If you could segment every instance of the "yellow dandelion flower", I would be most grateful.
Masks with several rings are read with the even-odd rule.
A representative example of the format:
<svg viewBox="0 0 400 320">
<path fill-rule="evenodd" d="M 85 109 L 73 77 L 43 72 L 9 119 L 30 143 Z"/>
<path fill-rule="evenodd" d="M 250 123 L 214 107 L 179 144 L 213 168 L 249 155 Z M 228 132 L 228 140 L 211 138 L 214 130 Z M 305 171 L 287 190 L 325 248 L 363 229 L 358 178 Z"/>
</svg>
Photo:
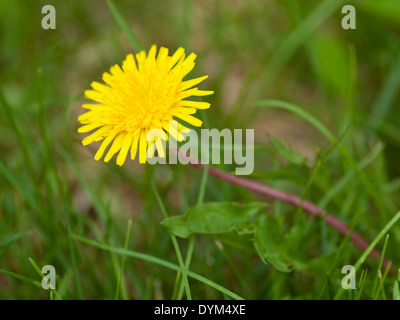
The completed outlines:
<svg viewBox="0 0 400 320">
<path fill-rule="evenodd" d="M 98 103 L 94 104 L 83 104 L 82 107 L 91 110 L 79 116 L 78 121 L 83 125 L 78 130 L 81 134 L 96 130 L 81 141 L 84 146 L 96 141 L 103 141 L 94 158 L 98 161 L 103 155 L 107 147 L 111 145 L 104 159 L 106 163 L 119 151 L 116 163 L 120 166 L 124 163 L 129 152 L 132 160 L 136 157 L 137 151 L 139 151 L 139 163 L 146 163 L 147 148 L 152 150 L 157 149 L 159 156 L 164 157 L 163 145 L 158 136 L 149 137 L 147 133 L 153 129 L 160 129 L 167 133 L 177 141 L 183 141 L 183 133 L 188 132 L 188 128 L 177 121 L 175 126 L 170 126 L 170 121 L 182 120 L 187 123 L 194 126 L 202 126 L 202 121 L 193 116 L 198 109 L 206 109 L 210 107 L 209 103 L 196 101 L 184 100 L 192 96 L 200 96 L 211 95 L 213 91 L 200 90 L 195 86 L 209 76 L 205 76 L 183 81 L 183 78 L 194 68 L 196 55 L 192 53 L 185 58 L 184 48 L 179 48 L 172 56 L 168 56 L 168 48 L 161 47 L 156 57 L 157 48 L 153 44 L 148 55 L 143 50 L 136 55 L 136 62 L 132 54 L 128 54 L 123 62 L 122 67 L 115 65 L 110 68 L 110 73 L 105 72 L 102 77 L 105 84 L 94 82 L 90 86 L 94 89 L 85 91 L 85 96 Z M 168 135 L 165 135 L 164 139 L 168 139 Z"/>
</svg>

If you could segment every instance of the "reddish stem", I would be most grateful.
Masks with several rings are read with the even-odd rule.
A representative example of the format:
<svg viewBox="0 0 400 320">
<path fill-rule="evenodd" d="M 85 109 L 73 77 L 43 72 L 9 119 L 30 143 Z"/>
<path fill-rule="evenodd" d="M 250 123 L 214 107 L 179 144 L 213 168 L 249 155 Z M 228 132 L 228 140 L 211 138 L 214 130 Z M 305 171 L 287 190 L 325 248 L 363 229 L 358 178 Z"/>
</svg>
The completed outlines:
<svg viewBox="0 0 400 320">
<path fill-rule="evenodd" d="M 343 222 L 331 214 L 324 213 L 326 212 L 311 202 L 305 201 L 298 197 L 249 180 L 217 169 L 209 165 L 208 170 L 208 174 L 215 177 L 231 183 L 245 188 L 252 191 L 290 204 L 297 207 L 301 207 L 305 211 L 316 217 L 323 219 L 326 223 L 335 229 L 344 236 L 345 236 L 351 231 L 350 240 L 356 245 L 364 251 L 371 245 L 358 233 L 350 230 L 350 228 Z M 180 152 L 179 151 L 179 156 L 183 158 L 193 166 L 200 170 L 204 170 L 204 165 L 196 162 L 191 158 Z M 394 271 L 393 266 L 390 260 L 383 258 L 383 265 L 384 271 L 390 265 L 389 273 L 393 275 Z M 380 259 L 382 255 L 380 251 L 374 248 L 370 253 L 370 257 Z"/>
</svg>

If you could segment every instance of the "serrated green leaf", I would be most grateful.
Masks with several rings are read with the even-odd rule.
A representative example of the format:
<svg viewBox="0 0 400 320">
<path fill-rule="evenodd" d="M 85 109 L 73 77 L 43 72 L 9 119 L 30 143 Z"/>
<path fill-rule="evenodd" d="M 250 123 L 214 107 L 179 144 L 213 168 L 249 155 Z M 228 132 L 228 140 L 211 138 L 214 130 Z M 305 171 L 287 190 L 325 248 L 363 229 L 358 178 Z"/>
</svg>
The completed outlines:
<svg viewBox="0 0 400 320">
<path fill-rule="evenodd" d="M 253 203 L 246 205 L 241 205 L 237 203 L 229 203 L 211 202 L 192 207 L 183 215 L 170 217 L 163 220 L 162 225 L 167 228 L 170 232 L 179 237 L 186 238 L 194 233 L 211 234 L 227 233 L 235 230 L 239 233 L 249 233 L 252 227 L 249 226 L 250 219 L 255 215 L 265 209 L 266 204 L 262 203 Z"/>
</svg>

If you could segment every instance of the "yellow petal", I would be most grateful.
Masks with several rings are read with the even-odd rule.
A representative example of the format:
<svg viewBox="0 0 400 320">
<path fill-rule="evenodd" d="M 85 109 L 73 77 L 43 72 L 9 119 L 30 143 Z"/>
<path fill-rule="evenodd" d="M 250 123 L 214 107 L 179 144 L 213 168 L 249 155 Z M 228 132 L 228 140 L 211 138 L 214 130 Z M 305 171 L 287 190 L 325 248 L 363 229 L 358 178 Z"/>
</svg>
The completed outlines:
<svg viewBox="0 0 400 320">
<path fill-rule="evenodd" d="M 210 95 L 214 93 L 214 91 L 206 90 L 199 90 L 195 91 L 192 95 L 197 96 L 203 96 Z"/>
<path fill-rule="evenodd" d="M 110 68 L 110 72 L 113 76 L 117 77 L 121 77 L 123 74 L 123 72 L 121 68 L 118 64 L 116 64 Z"/>
<path fill-rule="evenodd" d="M 78 119 L 79 122 L 84 123 L 85 121 L 89 121 L 87 120 L 92 117 L 98 113 L 95 111 L 90 111 L 88 112 L 87 112 L 79 116 Z M 78 132 L 80 132 L 79 129 Z"/>
<path fill-rule="evenodd" d="M 96 139 L 104 134 L 111 129 L 111 126 L 104 126 L 87 137 L 83 139 L 82 143 L 83 145 L 87 145 L 95 141 Z"/>
<path fill-rule="evenodd" d="M 155 151 L 155 143 L 153 142 L 148 141 L 147 157 L 148 158 L 153 158 Z"/>
<path fill-rule="evenodd" d="M 94 80 L 91 84 L 92 88 L 97 91 L 101 93 L 105 93 L 107 92 L 111 89 L 110 87 L 95 81 Z"/>
<path fill-rule="evenodd" d="M 133 54 L 128 54 L 126 57 L 126 58 L 123 63 L 122 67 L 125 72 L 130 71 L 132 72 L 137 71 L 136 66 L 135 60 L 134 59 Z"/>
<path fill-rule="evenodd" d="M 149 53 L 147 59 L 155 59 L 157 49 L 156 45 L 152 45 L 149 51 Z"/>
<path fill-rule="evenodd" d="M 183 78 L 194 68 L 195 64 L 193 61 L 192 63 L 190 63 L 184 66 L 180 72 L 181 79 L 182 78 Z"/>
<path fill-rule="evenodd" d="M 176 121 L 169 121 L 171 122 L 166 122 L 163 124 L 163 128 L 168 132 L 170 136 L 177 141 L 183 141 L 184 139 L 184 137 L 177 129 Z"/>
<path fill-rule="evenodd" d="M 132 134 L 127 134 L 123 140 L 121 149 L 117 158 L 117 162 L 116 160 L 117 165 L 122 166 L 124 163 L 126 159 L 128 153 L 131 147 L 133 138 Z"/>
<path fill-rule="evenodd" d="M 168 51 L 170 51 L 166 48 L 164 47 L 161 47 L 158 54 L 157 61 L 158 65 L 161 65 L 165 60 L 168 55 Z"/>
<path fill-rule="evenodd" d="M 146 135 L 146 131 L 142 130 L 140 134 L 139 149 L 139 162 L 142 164 L 146 163 L 146 154 L 147 146 Z"/>
<path fill-rule="evenodd" d="M 184 114 L 177 114 L 174 116 L 194 126 L 198 127 L 202 125 L 202 121 L 197 118 L 194 117 L 190 115 Z"/>
<path fill-rule="evenodd" d="M 83 104 L 82 106 L 83 108 L 92 110 L 97 109 L 103 105 L 101 104 Z"/>
<path fill-rule="evenodd" d="M 162 143 L 162 139 L 158 138 L 160 137 L 155 137 L 155 142 L 159 157 L 162 158 L 166 157 L 165 156 L 165 153 L 164 148 Z"/>
<path fill-rule="evenodd" d="M 113 143 L 104 160 L 104 162 L 108 162 L 114 155 L 116 153 L 121 149 L 123 140 L 126 135 L 126 132 L 121 132 L 123 133 L 119 133 L 117 137 L 115 139 Z"/>
<path fill-rule="evenodd" d="M 180 91 L 183 91 L 192 87 L 198 84 L 204 80 L 208 78 L 207 74 L 206 76 L 200 77 L 185 81 L 182 82 L 179 88 Z"/>
<path fill-rule="evenodd" d="M 138 133 L 134 135 L 131 147 L 131 159 L 134 160 L 136 156 L 138 148 L 138 143 L 140 135 L 140 133 Z"/>
<path fill-rule="evenodd" d="M 108 72 L 104 72 L 102 76 L 103 81 L 112 87 L 115 82 L 115 77 L 114 77 L 110 74 Z"/>
<path fill-rule="evenodd" d="M 102 143 L 100 147 L 96 153 L 94 158 L 95 158 L 96 161 L 99 161 L 103 155 L 105 150 L 107 147 L 112 141 L 117 134 L 118 133 L 114 133 L 106 138 L 105 139 Z"/>
<path fill-rule="evenodd" d="M 177 49 L 175 53 L 174 53 L 170 62 L 170 68 L 172 68 L 180 59 L 184 53 L 185 50 L 181 47 Z"/>
<path fill-rule="evenodd" d="M 190 64 L 192 62 L 194 62 L 195 58 L 196 60 L 197 55 L 193 53 L 191 53 L 185 60 L 183 64 L 183 65 Z"/>
<path fill-rule="evenodd" d="M 210 103 L 206 102 L 193 101 L 185 100 L 181 100 L 176 104 L 177 106 L 192 107 L 198 109 L 207 109 L 210 107 Z"/>
<path fill-rule="evenodd" d="M 136 53 L 136 58 L 138 65 L 138 70 L 141 70 L 142 69 L 146 59 L 146 55 L 145 51 L 142 51 L 137 54 Z"/>
<path fill-rule="evenodd" d="M 189 133 L 190 131 L 190 129 L 182 125 L 181 123 L 177 122 L 177 130 L 182 133 Z"/>
<path fill-rule="evenodd" d="M 99 102 L 102 102 L 102 98 L 103 94 L 93 90 L 86 90 L 85 92 L 85 96 L 89 99 Z"/>
<path fill-rule="evenodd" d="M 177 114 L 178 113 L 191 114 L 195 114 L 197 111 L 197 109 L 188 107 L 180 107 L 176 109 Z"/>
<path fill-rule="evenodd" d="M 93 130 L 101 126 L 103 126 L 103 124 L 99 123 L 92 123 L 87 125 L 86 125 L 79 128 L 78 131 L 80 133 L 85 133 Z"/>
</svg>

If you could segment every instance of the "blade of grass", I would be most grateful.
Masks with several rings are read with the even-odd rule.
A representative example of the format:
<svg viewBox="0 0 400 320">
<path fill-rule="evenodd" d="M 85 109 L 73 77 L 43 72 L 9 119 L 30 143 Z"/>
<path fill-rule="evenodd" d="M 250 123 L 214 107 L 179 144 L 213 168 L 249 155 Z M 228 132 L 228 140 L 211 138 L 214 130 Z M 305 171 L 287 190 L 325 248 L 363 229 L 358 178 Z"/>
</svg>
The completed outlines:
<svg viewBox="0 0 400 320">
<path fill-rule="evenodd" d="M 265 87 L 268 87 L 294 54 L 315 30 L 331 15 L 345 2 L 342 0 L 327 0 L 320 3 L 284 40 L 274 53 L 266 69 L 260 76 L 260 82 L 262 85 L 259 90 L 258 96 L 265 92 Z"/>
<path fill-rule="evenodd" d="M 183 273 L 190 277 L 199 281 L 211 287 L 232 298 L 238 300 L 243 300 L 243 298 L 233 292 L 214 282 L 198 274 L 181 267 L 170 262 L 147 254 L 141 253 L 131 250 L 115 247 L 110 246 L 82 236 L 73 233 L 73 238 L 77 240 L 106 251 L 114 252 L 118 254 L 124 255 L 166 267 L 166 268 Z"/>
<path fill-rule="evenodd" d="M 372 293 L 373 291 L 375 296 L 379 295 L 378 294 L 377 289 L 378 284 L 379 274 L 381 271 L 383 263 L 383 258 L 384 258 L 387 247 L 388 242 L 389 238 L 389 234 L 387 234 L 385 240 L 384 245 L 382 251 L 382 255 L 378 265 L 378 273 L 375 278 L 374 281 Z"/>
<path fill-rule="evenodd" d="M 348 186 L 348 183 L 353 179 L 354 175 L 354 171 L 350 170 L 335 183 L 325 194 L 323 198 L 319 201 L 318 205 L 323 208 L 326 208 L 330 200 L 334 198 L 344 187 Z M 385 149 L 383 145 L 380 141 L 373 149 L 370 153 L 359 162 L 358 162 L 357 166 L 362 170 L 375 160 L 378 155 Z"/>
<path fill-rule="evenodd" d="M 208 167 L 206 164 L 202 173 L 201 179 L 198 196 L 197 201 L 197 205 L 203 204 L 207 184 L 208 176 Z M 192 235 L 189 240 L 189 243 L 186 257 L 185 262 L 185 267 L 188 271 L 189 269 L 194 249 L 195 243 L 195 235 Z M 178 294 L 178 299 L 181 299 L 183 294 L 183 281 L 181 281 L 181 282 Z"/>
<path fill-rule="evenodd" d="M 122 258 L 120 271 L 118 280 L 116 293 L 115 296 L 115 300 L 118 300 L 120 291 L 121 291 L 121 284 L 123 276 L 124 267 L 126 259 L 126 256 L 123 256 Z M 128 247 L 131 230 L 132 225 L 132 221 L 133 220 L 129 219 L 128 224 L 127 231 L 125 239 L 124 249 L 127 249 Z M 124 299 L 127 299 L 127 297 L 124 297 Z"/>
<path fill-rule="evenodd" d="M 80 277 L 80 275 L 77 269 L 75 248 L 71 238 L 71 233 L 70 212 L 70 208 L 67 199 L 66 193 L 64 191 L 64 201 L 65 219 L 66 223 L 67 235 L 68 248 L 71 260 L 73 275 L 76 287 L 78 291 L 78 295 L 80 299 L 83 299 L 83 294 L 82 285 Z"/>
<path fill-rule="evenodd" d="M 30 283 L 39 288 L 42 288 L 41 282 L 34 280 L 31 279 L 25 276 L 9 271 L 8 270 L 0 269 L 0 273 L 2 273 L 6 275 L 10 276 L 18 280 L 19 280 Z"/>
<path fill-rule="evenodd" d="M 379 282 L 379 286 L 375 296 L 375 299 L 373 300 L 377 300 L 378 298 L 380 293 L 382 293 L 382 300 L 386 300 L 386 294 L 384 288 L 384 284 L 388 274 L 389 270 L 389 265 L 387 269 L 386 267 L 385 274 L 384 272 L 383 277 L 381 273 L 380 272 Z"/>
<path fill-rule="evenodd" d="M 243 275 L 236 266 L 235 263 L 232 258 L 227 251 L 224 246 L 220 241 L 216 240 L 214 243 L 228 263 L 230 267 L 233 271 L 235 275 L 238 279 L 240 283 L 247 292 L 249 299 L 254 299 L 253 293 L 252 292 Z"/>
<path fill-rule="evenodd" d="M 356 300 L 360 300 L 361 296 L 363 292 L 363 290 L 365 283 L 366 278 L 368 270 L 369 269 L 365 269 L 364 271 L 363 269 L 360 279 L 360 283 L 361 283 L 360 285 L 359 292 L 356 298 Z"/>
<path fill-rule="evenodd" d="M 393 225 L 397 223 L 400 218 L 400 210 L 385 226 L 379 233 L 371 243 L 369 247 L 363 253 L 357 261 L 354 267 L 355 272 L 358 272 L 357 271 L 365 261 L 371 252 L 378 243 L 384 236 L 393 226 Z M 344 289 L 341 287 L 338 291 L 335 296 L 335 300 L 340 298 L 342 294 Z"/>
<path fill-rule="evenodd" d="M 25 232 L 14 233 L 8 236 L 6 236 L 0 239 L 0 247 L 6 246 L 19 239 L 27 235 L 29 235 L 32 233 L 29 231 L 23 231 Z"/>
<path fill-rule="evenodd" d="M 122 31 L 123 31 L 133 47 L 136 51 L 140 51 L 143 50 L 143 47 L 136 37 L 132 31 L 124 18 L 120 12 L 117 8 L 112 0 L 107 0 L 107 4 L 114 18 L 118 24 Z"/>
<path fill-rule="evenodd" d="M 400 55 L 398 55 L 390 70 L 392 70 L 388 76 L 384 85 L 378 96 L 375 101 L 372 107 L 372 114 L 373 118 L 377 120 L 373 127 L 375 131 L 381 126 L 383 125 L 382 120 L 384 120 L 390 110 L 391 105 L 392 106 L 397 93 L 400 86 Z"/>
<path fill-rule="evenodd" d="M 393 300 L 400 300 L 400 290 L 399 285 L 400 279 L 395 279 L 394 282 L 393 296 Z M 400 269 L 399 272 L 400 274 Z"/>
<path fill-rule="evenodd" d="M 234 175 L 218 169 L 209 165 L 208 170 L 210 175 L 235 185 L 240 186 L 248 190 L 256 193 L 265 195 L 269 197 L 292 205 L 296 207 L 302 206 L 303 211 L 323 220 L 332 227 L 345 236 L 351 231 L 350 238 L 351 241 L 363 250 L 369 249 L 370 244 L 360 234 L 352 230 L 349 226 L 339 219 L 323 210 L 313 203 L 308 201 L 304 201 L 298 197 L 290 193 L 287 193 L 253 181 Z M 178 155 L 193 166 L 195 168 L 199 170 L 204 170 L 205 166 L 201 163 L 197 163 L 194 159 L 184 153 L 178 151 Z M 371 257 L 380 257 L 381 255 L 380 251 L 376 249 L 372 249 L 370 253 Z M 385 268 L 388 265 L 389 261 L 388 259 L 384 259 Z"/>
<path fill-rule="evenodd" d="M 0 175 L 11 185 L 18 191 L 25 200 L 28 205 L 30 206 L 32 210 L 39 214 L 41 213 L 41 210 L 36 198 L 29 189 L 23 182 L 22 184 L 22 179 L 16 179 L 15 175 L 6 167 L 4 166 L 2 162 L 0 162 Z"/>
<path fill-rule="evenodd" d="M 171 238 L 176 254 L 180 267 L 185 268 L 185 266 L 176 236 L 171 233 L 170 234 Z M 154 184 L 152 182 L 151 187 L 157 202 L 161 210 L 164 217 L 164 218 L 168 218 L 168 214 L 166 210 L 162 200 Z M 188 301 L 192 299 L 191 294 L 189 283 L 186 275 L 184 273 L 183 278 L 183 280 L 186 292 L 187 297 Z M 180 273 L 178 273 L 176 278 L 180 278 Z"/>
<path fill-rule="evenodd" d="M 28 144 L 23 133 L 22 132 L 16 120 L 13 110 L 7 101 L 5 97 L 1 88 L 0 89 L 0 103 L 3 107 L 4 111 L 13 130 L 16 136 L 21 149 L 24 161 L 24 165 L 25 165 L 32 179 L 35 179 L 35 175 L 34 170 L 32 164 L 32 160 L 29 153 Z"/>
<path fill-rule="evenodd" d="M 30 262 L 36 271 L 40 276 L 43 280 L 45 277 L 45 276 L 41 271 L 41 270 L 37 265 L 35 261 L 31 258 L 28 258 Z M 52 285 L 48 279 L 47 284 L 48 284 L 50 288 L 50 292 L 54 292 L 52 293 L 58 297 L 58 298 L 62 300 L 61 296 L 58 294 L 56 290 Z"/>
<path fill-rule="evenodd" d="M 356 173 L 358 177 L 363 184 L 366 190 L 370 196 L 373 200 L 380 213 L 384 217 L 385 221 L 388 220 L 388 214 L 384 204 L 382 200 L 379 196 L 369 180 L 365 174 L 361 170 L 358 166 L 357 163 L 343 146 L 339 142 L 338 144 L 336 138 L 321 122 L 309 113 L 297 106 L 293 104 L 282 101 L 276 100 L 260 100 L 256 102 L 256 106 L 261 107 L 271 107 L 283 109 L 291 112 L 299 116 L 304 119 L 315 127 L 319 131 L 333 144 L 335 144 L 338 150 L 350 166 Z"/>
</svg>

